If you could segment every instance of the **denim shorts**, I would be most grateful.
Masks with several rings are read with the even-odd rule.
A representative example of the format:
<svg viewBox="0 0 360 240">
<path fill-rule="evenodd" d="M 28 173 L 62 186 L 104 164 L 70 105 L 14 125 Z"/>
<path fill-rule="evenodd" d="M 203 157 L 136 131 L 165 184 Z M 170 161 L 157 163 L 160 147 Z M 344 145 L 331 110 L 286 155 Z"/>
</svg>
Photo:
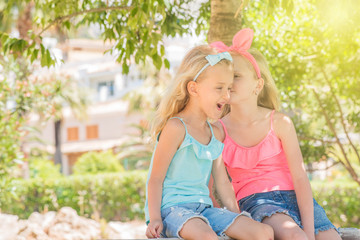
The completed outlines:
<svg viewBox="0 0 360 240">
<path fill-rule="evenodd" d="M 297 202 L 295 192 L 292 190 L 284 190 L 280 191 L 275 191 L 260 193 L 256 193 L 248 196 L 239 200 L 239 206 L 242 211 L 246 211 L 250 213 L 254 220 L 261 222 L 265 217 L 269 217 L 276 213 L 283 213 L 291 217 L 299 227 L 303 228 L 301 222 L 300 213 Z M 325 231 L 333 228 L 337 231 L 339 230 L 331 223 L 326 214 L 323 208 L 313 198 L 314 210 L 314 220 L 315 234 L 318 234 L 319 231 Z"/>
<path fill-rule="evenodd" d="M 218 236 L 226 236 L 225 232 L 228 228 L 234 221 L 237 217 L 243 215 L 251 218 L 250 214 L 246 212 L 240 214 L 232 212 L 228 210 L 221 208 L 215 208 L 208 204 L 198 203 L 188 203 L 166 208 L 161 210 L 161 215 L 164 227 L 160 237 L 174 237 L 181 238 L 179 233 L 185 223 L 189 220 L 193 218 L 199 218 L 203 220 L 211 227 Z"/>
</svg>

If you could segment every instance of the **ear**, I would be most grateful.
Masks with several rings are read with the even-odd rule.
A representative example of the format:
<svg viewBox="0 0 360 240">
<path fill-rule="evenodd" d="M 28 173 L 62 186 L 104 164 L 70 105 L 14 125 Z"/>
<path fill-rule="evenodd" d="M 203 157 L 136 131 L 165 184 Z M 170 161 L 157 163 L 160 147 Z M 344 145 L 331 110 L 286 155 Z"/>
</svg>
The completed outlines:
<svg viewBox="0 0 360 240">
<path fill-rule="evenodd" d="M 263 78 L 261 78 L 257 80 L 258 82 L 256 88 L 256 89 L 259 93 L 263 88 L 264 86 L 264 82 Z"/>
<path fill-rule="evenodd" d="M 193 96 L 197 96 L 198 93 L 197 84 L 196 82 L 191 80 L 191 82 L 190 80 L 187 84 L 187 89 L 190 95 Z"/>
</svg>

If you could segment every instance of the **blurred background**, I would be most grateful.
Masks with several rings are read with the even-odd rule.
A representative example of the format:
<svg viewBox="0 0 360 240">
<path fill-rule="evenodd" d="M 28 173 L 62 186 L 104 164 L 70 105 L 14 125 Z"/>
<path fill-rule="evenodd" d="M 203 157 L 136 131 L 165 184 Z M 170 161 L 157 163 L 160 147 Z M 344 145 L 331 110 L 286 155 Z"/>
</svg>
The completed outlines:
<svg viewBox="0 0 360 240">
<path fill-rule="evenodd" d="M 136 0 L 132 1 L 86 0 L 49 1 L 29 0 L 0 0 L 0 221 L 0 239 L 87 239 L 110 238 L 144 238 L 145 225 L 143 213 L 146 177 L 154 144 L 150 139 L 149 127 L 162 93 L 174 74 L 187 50 L 194 46 L 220 40 L 230 45 L 233 34 L 242 28 L 251 27 L 255 33 L 252 47 L 261 51 L 267 59 L 281 97 L 281 111 L 289 115 L 295 124 L 315 199 L 323 206 L 331 221 L 338 227 L 360 227 L 360 81 L 360 3 L 356 0 L 225 0 L 198 1 L 180 0 Z"/>
</svg>

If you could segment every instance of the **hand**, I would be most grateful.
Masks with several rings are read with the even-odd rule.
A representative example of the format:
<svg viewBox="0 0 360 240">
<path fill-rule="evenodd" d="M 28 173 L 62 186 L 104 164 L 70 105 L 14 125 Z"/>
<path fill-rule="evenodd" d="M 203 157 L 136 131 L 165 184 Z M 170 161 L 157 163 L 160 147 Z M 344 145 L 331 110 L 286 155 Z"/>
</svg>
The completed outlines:
<svg viewBox="0 0 360 240">
<path fill-rule="evenodd" d="M 153 220 L 155 221 L 150 221 L 150 222 L 147 227 L 146 232 L 146 237 L 149 238 L 160 238 L 160 233 L 162 232 L 163 228 L 163 224 L 161 220 Z"/>
</svg>

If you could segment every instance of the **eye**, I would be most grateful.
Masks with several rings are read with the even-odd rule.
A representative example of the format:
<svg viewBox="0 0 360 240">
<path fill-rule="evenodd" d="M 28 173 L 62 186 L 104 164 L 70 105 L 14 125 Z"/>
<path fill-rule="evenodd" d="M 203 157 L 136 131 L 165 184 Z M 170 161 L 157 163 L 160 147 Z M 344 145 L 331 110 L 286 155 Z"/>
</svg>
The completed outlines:
<svg viewBox="0 0 360 240">
<path fill-rule="evenodd" d="M 238 79 L 242 77 L 242 76 L 238 74 L 234 74 L 234 79 Z"/>
</svg>

